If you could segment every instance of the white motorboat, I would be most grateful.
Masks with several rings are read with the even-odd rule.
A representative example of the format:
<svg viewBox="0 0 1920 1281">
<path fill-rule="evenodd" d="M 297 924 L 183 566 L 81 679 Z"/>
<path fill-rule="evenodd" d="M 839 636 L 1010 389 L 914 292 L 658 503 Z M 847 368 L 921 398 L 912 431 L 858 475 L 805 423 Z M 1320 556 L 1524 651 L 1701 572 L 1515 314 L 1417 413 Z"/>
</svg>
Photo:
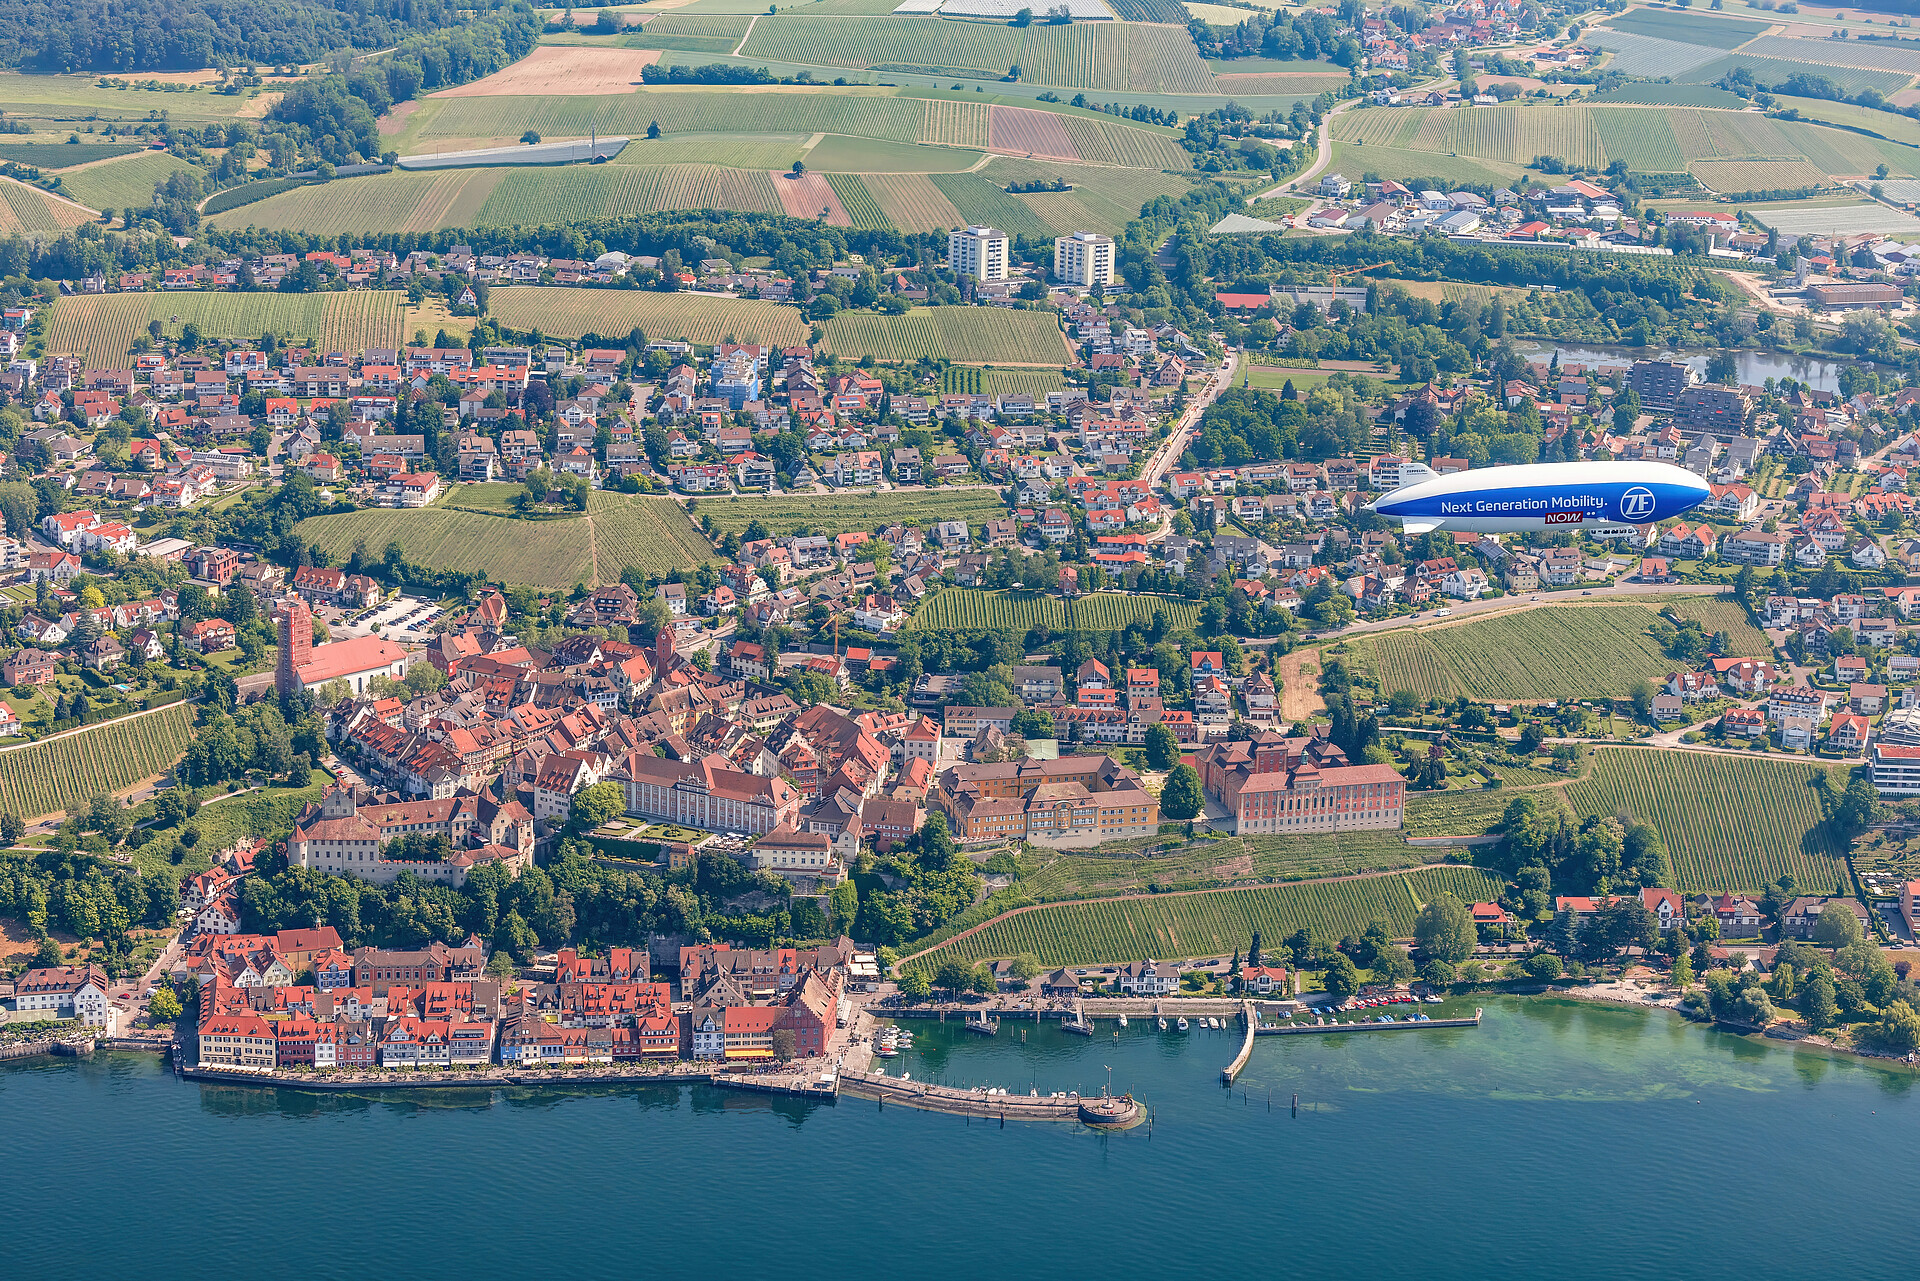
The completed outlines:
<svg viewBox="0 0 1920 1281">
<path fill-rule="evenodd" d="M 1163 1017 L 1158 1017 L 1157 1022 L 1159 1031 L 1163 1032 L 1168 1029 L 1168 1021 Z"/>
<path fill-rule="evenodd" d="M 1119 1027 L 1124 1028 L 1128 1027 L 1128 1020 L 1126 1015 L 1123 1013 L 1119 1015 L 1117 1020 Z"/>
<path fill-rule="evenodd" d="M 1189 1022 L 1184 1016 L 1177 1019 L 1177 1027 L 1180 1032 L 1187 1032 L 1189 1029 Z"/>
</svg>

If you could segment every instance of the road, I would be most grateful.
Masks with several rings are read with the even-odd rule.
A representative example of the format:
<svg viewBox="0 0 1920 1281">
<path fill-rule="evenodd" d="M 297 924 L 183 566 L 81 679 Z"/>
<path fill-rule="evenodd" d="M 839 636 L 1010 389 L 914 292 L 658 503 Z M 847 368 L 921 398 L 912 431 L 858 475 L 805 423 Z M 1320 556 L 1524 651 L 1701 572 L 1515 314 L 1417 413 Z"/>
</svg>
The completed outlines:
<svg viewBox="0 0 1920 1281">
<path fill-rule="evenodd" d="M 1181 418 L 1171 427 L 1167 436 L 1142 469 L 1141 477 L 1153 490 L 1157 490 L 1162 482 L 1178 463 L 1185 450 L 1189 437 L 1205 410 L 1232 381 L 1240 354 L 1237 348 L 1228 347 L 1221 367 L 1201 391 L 1193 396 Z"/>
</svg>

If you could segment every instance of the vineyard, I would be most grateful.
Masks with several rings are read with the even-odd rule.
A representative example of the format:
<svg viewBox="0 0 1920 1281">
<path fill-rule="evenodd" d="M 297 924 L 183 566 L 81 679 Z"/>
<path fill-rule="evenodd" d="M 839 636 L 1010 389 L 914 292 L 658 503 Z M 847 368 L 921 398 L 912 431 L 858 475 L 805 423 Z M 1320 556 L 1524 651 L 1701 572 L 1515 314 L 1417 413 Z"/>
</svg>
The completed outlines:
<svg viewBox="0 0 1920 1281">
<path fill-rule="evenodd" d="M 964 225 L 965 220 L 941 190 L 932 183 L 926 174 L 870 174 L 861 176 L 861 181 L 892 224 L 903 229 L 917 231 L 948 229 Z"/>
<path fill-rule="evenodd" d="M 945 588 L 920 603 L 909 624 L 909 630 L 923 631 L 986 630 L 1025 631 L 1039 628 L 1056 631 L 1067 628 L 1066 607 L 1061 598 L 1038 591 L 1017 590 L 989 591 L 960 588 Z"/>
<path fill-rule="evenodd" d="M 152 202 L 156 185 L 176 171 L 202 176 L 201 170 L 165 152 L 145 152 L 62 175 L 61 191 L 69 198 L 96 209 L 124 210 L 129 207 L 145 207 Z"/>
<path fill-rule="evenodd" d="M 885 213 L 868 190 L 859 175 L 834 173 L 826 175 L 826 180 L 834 194 L 838 197 L 851 225 L 858 228 L 883 229 L 893 226 Z"/>
<path fill-rule="evenodd" d="M 348 234 L 398 230 L 419 231 L 478 225 L 481 210 L 508 171 L 500 169 L 477 168 L 412 172 L 400 172 L 298 185 L 260 200 L 232 207 L 212 220 L 217 226 L 299 231 L 317 234 Z"/>
<path fill-rule="evenodd" d="M 0 179 L 0 233 L 31 232 L 56 232 L 91 220 L 88 211 L 77 206 L 57 199 L 37 188 L 9 179 Z"/>
<path fill-rule="evenodd" d="M 1175 598 L 1110 592 L 1097 592 L 1071 602 L 1068 609 L 1070 629 L 1081 631 L 1119 632 L 1136 623 L 1144 627 L 1151 625 L 1156 614 L 1164 614 L 1170 632 L 1192 631 L 1198 624 L 1199 606 L 1193 602 Z"/>
<path fill-rule="evenodd" d="M 930 143 L 984 150 L 989 146 L 991 122 L 998 113 L 991 104 L 946 100 L 930 100 L 925 103 L 919 141 Z"/>
<path fill-rule="evenodd" d="M 952 366 L 942 371 L 940 390 L 943 394 L 962 393 L 978 395 L 1029 394 L 1038 398 L 1061 387 L 1064 380 L 1060 373 L 1050 370 L 1024 369 L 984 369 L 962 366 Z"/>
<path fill-rule="evenodd" d="M 555 337 L 576 338 L 587 333 L 624 335 L 637 326 L 651 339 L 679 339 L 710 347 L 727 340 L 785 345 L 805 344 L 809 328 L 797 309 L 775 303 L 648 291 L 519 286 L 496 291 L 489 300 L 489 314 L 504 325 L 522 332 L 536 327 Z"/>
<path fill-rule="evenodd" d="M 1052 904 L 995 920 L 971 936 L 946 943 L 914 964 L 932 967 L 949 958 L 970 962 L 1033 952 L 1048 966 L 1226 954 L 1246 948 L 1253 930 L 1274 941 L 1306 926 L 1327 939 L 1362 934 L 1373 919 L 1383 919 L 1396 937 L 1410 934 L 1420 905 L 1438 893 L 1449 892 L 1468 903 L 1498 897 L 1501 882 L 1477 868 L 1446 866 L 1344 881 L 1309 882 L 1229 890 Z"/>
<path fill-rule="evenodd" d="M 915 142 L 923 116 L 918 104 L 902 103 L 891 90 L 820 87 L 744 92 L 663 86 L 612 96 L 475 97 L 443 100 L 434 116 L 422 126 L 420 140 L 430 147 L 515 141 L 528 127 L 550 138 L 586 137 L 592 130 L 644 140 L 649 124 L 657 120 L 665 133 L 800 134 L 822 133 Z"/>
<path fill-rule="evenodd" d="M 52 171 L 143 151 L 141 145 L 130 143 L 64 143 L 0 142 L 0 160 Z"/>
<path fill-rule="evenodd" d="M 856 361 L 869 354 L 882 363 L 908 363 L 926 356 L 961 363 L 1051 366 L 1057 368 L 1074 362 L 1053 313 L 970 307 L 919 308 L 898 316 L 844 311 L 822 323 L 822 350 Z"/>
<path fill-rule="evenodd" d="M 1821 801 L 1809 783 L 1820 767 L 1802 763 L 1727 755 L 1600 748 L 1591 775 L 1566 787 L 1566 798 L 1578 815 L 1632 815 L 1656 827 L 1669 847 L 1675 887 L 1687 892 L 1734 891 L 1757 892 L 1782 875 L 1790 872 L 1807 893 L 1825 893 L 1846 879 L 1845 844 L 1825 824 Z"/>
<path fill-rule="evenodd" d="M 1209 93 L 1212 76 L 1183 27 L 1113 23 L 1017 26 L 898 16 L 801 16 L 783 13 L 760 18 L 740 50 L 745 58 L 809 65 L 1000 77 L 1017 65 L 1027 82 L 1064 87 L 1160 93 Z M 650 35 L 666 17 L 648 23 Z"/>
<path fill-rule="evenodd" d="M 1752 624 L 1744 607 L 1731 597 L 1697 597 L 1664 603 L 1665 607 L 1682 620 L 1698 621 L 1708 634 L 1725 633 L 1728 638 L 1727 656 L 1771 658 L 1772 644 L 1765 634 Z"/>
<path fill-rule="evenodd" d="M 404 341 L 406 294 L 388 291 L 354 291 L 343 293 L 306 294 L 201 292 L 169 294 L 131 293 L 61 298 L 54 307 L 47 351 L 84 355 L 92 366 L 111 367 L 124 362 L 136 336 L 145 333 L 150 322 L 160 320 L 168 337 L 179 337 L 185 324 L 194 323 L 206 338 L 256 338 L 271 331 L 283 340 L 322 344 L 322 350 L 358 351 L 367 347 L 399 347 Z"/>
<path fill-rule="evenodd" d="M 688 570 L 712 557 L 711 547 L 672 500 L 595 492 L 587 517 L 569 520 L 525 521 L 448 508 L 374 509 L 311 518 L 297 526 L 302 537 L 342 561 L 360 545 L 379 549 L 391 541 L 401 543 L 408 562 L 439 571 L 472 573 L 499 582 L 553 590 L 616 581 L 624 567 L 635 564 L 649 574 L 662 575 L 672 569 Z"/>
<path fill-rule="evenodd" d="M 1501 819 L 1507 806 L 1517 793 L 1504 788 L 1492 790 L 1472 789 L 1436 792 L 1408 791 L 1404 808 L 1404 832 L 1407 837 L 1471 836 L 1484 834 Z M 1544 803 L 1558 804 L 1558 793 L 1543 790 L 1532 793 Z"/>
<path fill-rule="evenodd" d="M 803 531 L 841 532 L 865 529 L 873 532 L 893 523 L 916 524 L 925 530 L 942 521 L 963 520 L 974 526 L 1006 516 L 1006 508 L 995 492 L 981 489 L 944 489 L 929 491 L 896 492 L 863 496 L 829 495 L 769 498 L 742 497 L 698 500 L 695 518 L 712 517 L 716 534 L 743 533 L 751 522 L 758 520 L 777 537 Z"/>
<path fill-rule="evenodd" d="M 929 173 L 929 180 L 945 195 L 969 225 L 988 225 L 1004 230 L 1013 235 L 1047 236 L 1053 234 L 1052 230 L 1023 199 L 1005 192 L 1001 186 L 972 172 Z"/>
<path fill-rule="evenodd" d="M 193 731 L 192 707 L 183 703 L 149 715 L 109 723 L 33 745 L 0 752 L 0 806 L 27 819 L 78 808 L 96 794 L 118 792 L 168 769 L 184 753 Z"/>
<path fill-rule="evenodd" d="M 1530 701 L 1570 697 L 1624 697 L 1638 680 L 1663 675 L 1672 664 L 1647 631 L 1659 620 L 1654 611 L 1642 605 L 1594 605 L 1535 608 L 1439 627 L 1398 629 L 1363 638 L 1351 646 L 1355 667 L 1373 672 L 1383 695 L 1405 689 L 1427 698 Z"/>
</svg>

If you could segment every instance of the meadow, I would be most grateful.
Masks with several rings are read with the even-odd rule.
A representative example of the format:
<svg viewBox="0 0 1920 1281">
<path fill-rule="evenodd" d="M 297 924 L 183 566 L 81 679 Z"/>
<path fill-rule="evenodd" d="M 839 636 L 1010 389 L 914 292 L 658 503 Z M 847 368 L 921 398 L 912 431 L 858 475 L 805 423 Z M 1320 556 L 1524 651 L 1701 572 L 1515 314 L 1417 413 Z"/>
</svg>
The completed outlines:
<svg viewBox="0 0 1920 1281">
<path fill-rule="evenodd" d="M 1759 757 L 1621 748 L 1601 748 L 1590 775 L 1566 787 L 1565 797 L 1577 815 L 1633 816 L 1657 828 L 1669 848 L 1675 887 L 1685 892 L 1730 891 L 1754 893 L 1789 872 L 1806 893 L 1828 893 L 1846 880 L 1845 842 L 1826 825 L 1820 799 L 1810 785 L 1818 765 Z"/>
<path fill-rule="evenodd" d="M 843 312 L 822 322 L 822 350 L 856 360 L 870 354 L 882 363 L 904 363 L 926 357 L 968 364 L 1070 366 L 1076 359 L 1067 347 L 1054 313 L 973 307 L 916 308 L 900 316 L 863 312 Z"/>
<path fill-rule="evenodd" d="M 1382 919 L 1396 937 L 1410 934 L 1420 905 L 1440 892 L 1450 892 L 1466 902 L 1488 900 L 1500 892 L 1498 880 L 1473 867 L 1446 866 L 1345 881 L 1311 882 L 1122 899 L 1056 903 L 997 919 L 970 937 L 950 941 L 914 963 L 930 968 L 949 958 L 970 962 L 1033 952 L 1048 966 L 1123 961 L 1151 957 L 1198 957 L 1244 950 L 1254 930 L 1275 941 L 1305 927 L 1330 940 L 1363 933 L 1372 919 Z"/>
<path fill-rule="evenodd" d="M 1054 234 L 1052 229 L 1023 198 L 1008 193 L 999 185 L 975 173 L 929 173 L 929 181 L 942 192 L 969 225 L 990 225 L 1014 235 L 1048 236 Z"/>
<path fill-rule="evenodd" d="M 398 347 L 406 341 L 406 295 L 397 291 L 360 291 L 306 294 L 212 292 L 87 295 L 63 298 L 54 305 L 47 345 L 48 353 L 86 355 L 89 364 L 111 368 L 124 364 L 136 337 L 147 332 L 150 322 L 158 320 L 169 337 L 179 337 L 186 323 L 194 323 L 204 337 L 250 339 L 270 331 L 284 341 L 305 340 L 327 350 L 358 351 L 367 347 Z"/>
<path fill-rule="evenodd" d="M 688 570 L 713 557 L 711 547 L 674 500 L 594 492 L 586 516 L 563 520 L 527 521 L 446 507 L 419 509 L 371 509 L 312 517 L 296 527 L 301 537 L 341 562 L 358 547 L 382 548 L 390 541 L 399 541 L 409 562 L 440 571 L 472 573 L 493 581 L 552 590 L 617 581 L 623 568 L 633 565 L 654 576 L 676 569 Z"/>
<path fill-rule="evenodd" d="M 893 523 L 915 524 L 926 530 L 945 520 L 966 520 L 971 526 L 1007 516 L 1005 505 L 992 489 L 938 489 L 871 494 L 786 495 L 761 498 L 750 496 L 698 500 L 690 509 L 697 518 L 712 517 L 716 534 L 742 533 L 757 519 L 776 537 L 804 531 L 841 532 L 864 529 L 875 532 Z"/>
<path fill-rule="evenodd" d="M 637 326 L 651 339 L 678 339 L 713 347 L 723 341 L 756 342 L 786 346 L 806 343 L 810 329 L 799 311 L 791 306 L 745 299 L 625 289 L 589 289 L 531 286 L 517 286 L 495 291 L 489 299 L 489 314 L 502 324 L 521 332 L 537 328 L 555 337 L 576 338 L 586 333 L 625 334 Z"/>
<path fill-rule="evenodd" d="M 1476 700 L 1525 701 L 1565 698 L 1624 697 L 1639 679 L 1661 676 L 1673 665 L 1647 632 L 1659 616 L 1644 605 L 1543 606 L 1442 626 L 1390 630 L 1359 639 L 1349 647 L 1355 667 L 1374 672 L 1382 695 L 1406 688 L 1424 698 L 1452 699 L 1464 694 Z"/>
<path fill-rule="evenodd" d="M 95 75 L 46 75 L 0 72 L 0 111 L 63 133 L 85 121 L 143 120 L 154 110 L 164 110 L 173 121 L 225 120 L 246 112 L 253 95 L 221 95 L 204 88 L 170 92 L 130 87 L 120 88 L 101 87 Z"/>
<path fill-rule="evenodd" d="M 118 792 L 166 770 L 182 756 L 193 733 L 192 706 L 183 703 L 149 715 L 102 724 L 67 736 L 0 753 L 0 808 L 28 819 L 82 807 L 95 794 Z"/>
</svg>

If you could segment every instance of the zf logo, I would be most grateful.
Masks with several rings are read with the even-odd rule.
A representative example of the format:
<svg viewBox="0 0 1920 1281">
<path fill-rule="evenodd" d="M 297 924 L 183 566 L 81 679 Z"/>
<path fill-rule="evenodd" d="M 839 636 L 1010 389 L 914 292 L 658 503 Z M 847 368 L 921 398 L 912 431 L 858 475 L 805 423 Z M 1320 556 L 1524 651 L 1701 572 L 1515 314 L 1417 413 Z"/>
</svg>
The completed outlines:
<svg viewBox="0 0 1920 1281">
<path fill-rule="evenodd" d="M 1631 522 L 1643 521 L 1651 517 L 1655 509 L 1656 501 L 1654 494 L 1646 487 L 1635 487 L 1622 494 L 1620 501 L 1620 509 L 1622 517 Z"/>
</svg>

